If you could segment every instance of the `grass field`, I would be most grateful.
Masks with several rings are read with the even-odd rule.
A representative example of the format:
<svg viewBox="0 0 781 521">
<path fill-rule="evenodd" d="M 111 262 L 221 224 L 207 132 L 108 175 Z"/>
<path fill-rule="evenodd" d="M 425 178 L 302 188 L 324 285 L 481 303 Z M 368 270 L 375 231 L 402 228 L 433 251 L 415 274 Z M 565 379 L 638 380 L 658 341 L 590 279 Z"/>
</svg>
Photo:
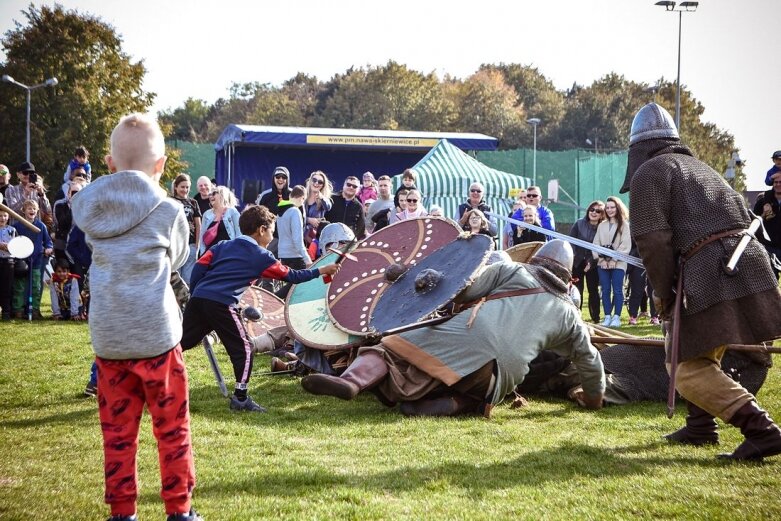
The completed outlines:
<svg viewBox="0 0 781 521">
<path fill-rule="evenodd" d="M 722 429 L 722 447 L 692 448 L 666 445 L 659 436 L 681 426 L 685 412 L 679 407 L 675 418 L 667 420 L 663 403 L 643 403 L 588 412 L 562 400 L 532 398 L 526 408 L 497 407 L 493 418 L 407 419 L 367 395 L 350 402 L 305 394 L 296 378 L 256 375 L 251 382 L 251 396 L 270 409 L 267 414 L 232 414 L 215 385 L 202 350 L 196 349 L 185 354 L 190 375 L 192 424 L 198 482 L 193 503 L 207 520 L 284 519 L 703 519 L 781 519 L 781 457 L 761 464 L 724 464 L 713 459 L 718 452 L 732 449 L 742 438 L 732 426 Z M 92 356 L 86 324 L 14 321 L 0 324 L 0 519 L 98 520 L 108 517 L 103 495 L 101 439 L 95 400 L 79 397 L 87 381 Z M 149 418 L 144 416 L 139 455 L 140 488 L 139 519 L 164 519 L 155 446 Z M 781 377 L 775 367 L 759 396 L 761 404 L 781 420 Z M 656 330 L 649 327 L 627 327 L 623 330 L 642 335 Z M 220 345 L 217 350 L 224 371 L 230 365 Z M 266 370 L 268 358 L 259 357 L 255 372 Z"/>
</svg>

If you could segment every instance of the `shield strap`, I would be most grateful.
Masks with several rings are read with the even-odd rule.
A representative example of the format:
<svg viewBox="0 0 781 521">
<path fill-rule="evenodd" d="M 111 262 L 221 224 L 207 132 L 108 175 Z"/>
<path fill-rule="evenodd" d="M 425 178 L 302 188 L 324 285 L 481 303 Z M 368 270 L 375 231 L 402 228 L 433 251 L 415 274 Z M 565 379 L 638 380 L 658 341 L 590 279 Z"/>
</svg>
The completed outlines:
<svg viewBox="0 0 781 521">
<path fill-rule="evenodd" d="M 476 300 L 468 303 L 466 305 L 463 309 L 467 309 L 473 307 L 470 317 L 467 323 L 467 328 L 470 328 L 479 311 L 479 310 L 483 303 L 490 300 L 535 294 L 544 293 L 548 291 L 542 287 L 536 288 L 527 288 L 496 293 Z"/>
</svg>

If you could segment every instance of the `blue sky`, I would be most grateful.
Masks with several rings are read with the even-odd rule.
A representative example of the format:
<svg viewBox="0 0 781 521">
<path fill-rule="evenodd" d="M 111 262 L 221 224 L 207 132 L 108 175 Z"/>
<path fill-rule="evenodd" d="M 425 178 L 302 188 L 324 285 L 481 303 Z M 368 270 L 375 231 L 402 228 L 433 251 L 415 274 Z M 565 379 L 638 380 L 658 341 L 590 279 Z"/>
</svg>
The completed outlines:
<svg viewBox="0 0 781 521">
<path fill-rule="evenodd" d="M 59 0 L 63 6 L 98 16 L 116 28 L 123 38 L 123 49 L 135 59 L 143 59 L 148 71 L 144 87 L 158 94 L 155 110 L 177 107 L 189 96 L 212 102 L 227 95 L 231 82 L 257 81 L 278 84 L 301 71 L 325 80 L 353 66 L 380 65 L 392 59 L 420 71 L 465 78 L 483 63 L 514 62 L 534 65 L 561 90 L 577 83 L 586 85 L 612 71 L 635 81 L 652 83 L 661 76 L 674 81 L 677 67 L 678 16 L 654 5 L 655 0 L 560 0 L 556 1 L 500 0 L 485 2 L 402 0 L 387 2 L 297 0 L 293 2 L 249 1 Z M 683 14 L 681 81 L 707 109 L 703 118 L 734 134 L 745 161 L 750 189 L 761 189 L 772 151 L 781 149 L 781 65 L 779 61 L 781 0 L 701 0 L 697 12 Z M 30 0 L 1 0 L 0 5 L 0 32 L 13 28 L 13 19 L 20 20 Z"/>
</svg>

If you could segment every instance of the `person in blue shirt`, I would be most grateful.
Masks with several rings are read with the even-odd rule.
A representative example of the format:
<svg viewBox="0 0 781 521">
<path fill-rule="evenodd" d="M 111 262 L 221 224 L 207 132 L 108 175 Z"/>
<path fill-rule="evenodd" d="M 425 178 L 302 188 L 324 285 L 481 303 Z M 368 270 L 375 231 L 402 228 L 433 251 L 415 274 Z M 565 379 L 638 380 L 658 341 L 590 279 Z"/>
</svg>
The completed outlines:
<svg viewBox="0 0 781 521">
<path fill-rule="evenodd" d="M 22 318 L 29 313 L 33 319 L 38 320 L 43 318 L 40 311 L 40 305 L 42 289 L 42 279 L 41 274 L 44 263 L 44 258 L 52 255 L 53 249 L 53 242 L 44 223 L 37 217 L 39 208 L 37 202 L 33 199 L 25 199 L 22 205 L 22 216 L 34 225 L 39 228 L 40 232 L 35 232 L 29 229 L 20 222 L 14 224 L 18 236 L 26 236 L 33 242 L 34 248 L 33 252 L 27 260 L 31 268 L 32 284 L 32 300 L 30 297 L 27 277 L 17 278 L 15 284 L 13 306 L 15 318 Z M 31 302 L 31 309 L 27 311 L 26 306 Z"/>
<path fill-rule="evenodd" d="M 243 323 L 238 305 L 245 290 L 258 278 L 272 278 L 296 284 L 308 281 L 323 275 L 334 275 L 338 270 L 338 264 L 331 264 L 318 268 L 295 270 L 285 266 L 266 249 L 273 238 L 276 216 L 263 206 L 249 206 L 240 215 L 239 224 L 242 234 L 232 240 L 220 242 L 207 251 L 195 264 L 190 281 L 191 297 L 183 313 L 183 334 L 181 345 L 184 350 L 194 348 L 210 331 L 215 331 L 225 346 L 233 366 L 236 383 L 230 406 L 231 410 L 242 411 L 265 412 L 266 409 L 254 402 L 247 392 L 256 347 Z"/>
<path fill-rule="evenodd" d="M 766 175 L 765 182 L 767 186 L 773 186 L 773 181 L 777 174 L 781 173 L 781 149 L 773 153 L 771 157 L 773 162 L 773 166 L 767 171 Z"/>
</svg>

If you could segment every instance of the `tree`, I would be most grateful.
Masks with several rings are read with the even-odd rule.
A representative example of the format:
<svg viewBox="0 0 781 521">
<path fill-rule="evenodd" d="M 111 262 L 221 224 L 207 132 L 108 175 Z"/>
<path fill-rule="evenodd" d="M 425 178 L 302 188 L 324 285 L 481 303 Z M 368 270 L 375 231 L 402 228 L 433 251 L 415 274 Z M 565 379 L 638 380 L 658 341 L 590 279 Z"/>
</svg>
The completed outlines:
<svg viewBox="0 0 781 521">
<path fill-rule="evenodd" d="M 518 105 L 518 97 L 514 89 L 505 82 L 503 74 L 496 70 L 483 69 L 475 73 L 462 83 L 452 81 L 450 92 L 455 97 L 454 104 L 458 111 L 453 130 L 465 132 L 481 132 L 500 139 L 500 148 L 518 148 L 525 125 L 525 113 L 522 106 Z"/>
<path fill-rule="evenodd" d="M 198 143 L 204 142 L 206 135 L 207 118 L 209 113 L 209 105 L 203 100 L 191 98 L 187 98 L 182 107 L 177 108 L 172 111 L 165 111 L 158 114 L 158 118 L 161 124 L 169 125 L 171 129 L 170 137 L 174 139 Z"/>
<path fill-rule="evenodd" d="M 565 113 L 565 99 L 563 93 L 557 90 L 551 81 L 546 78 L 537 68 L 527 65 L 499 63 L 499 65 L 487 64 L 481 65 L 480 70 L 491 70 L 500 72 L 503 76 L 506 83 L 514 89 L 518 97 L 518 105 L 522 106 L 527 117 L 537 117 L 541 119 L 543 124 L 537 129 L 537 147 L 543 149 L 550 149 L 555 148 L 554 136 Z M 520 146 L 528 148 L 532 146 L 533 138 L 532 132 L 528 128 L 511 140 Z"/>
<path fill-rule="evenodd" d="M 9 75 L 30 86 L 50 77 L 58 77 L 59 83 L 56 87 L 40 89 L 33 93 L 31 135 L 31 159 L 45 176 L 46 183 L 56 188 L 76 146 L 84 145 L 91 151 L 94 177 L 106 171 L 102 159 L 108 153 L 110 133 L 122 116 L 134 112 L 145 112 L 151 105 L 155 94 L 143 91 L 142 84 L 146 70 L 142 61 L 134 62 L 122 50 L 122 41 L 112 26 L 95 17 L 56 5 L 37 8 L 31 5 L 25 12 L 26 24 L 16 23 L 15 28 L 7 32 L 0 41 L 6 53 L 6 62 L 0 65 L 0 73 Z M 25 91 L 9 84 L 0 84 L 0 121 L 3 131 L 0 135 L 0 156 L 16 164 L 24 160 L 25 140 Z"/>
</svg>

